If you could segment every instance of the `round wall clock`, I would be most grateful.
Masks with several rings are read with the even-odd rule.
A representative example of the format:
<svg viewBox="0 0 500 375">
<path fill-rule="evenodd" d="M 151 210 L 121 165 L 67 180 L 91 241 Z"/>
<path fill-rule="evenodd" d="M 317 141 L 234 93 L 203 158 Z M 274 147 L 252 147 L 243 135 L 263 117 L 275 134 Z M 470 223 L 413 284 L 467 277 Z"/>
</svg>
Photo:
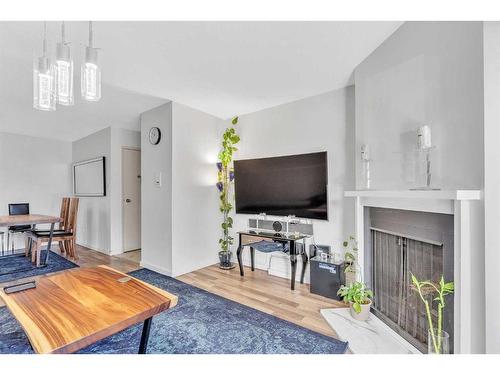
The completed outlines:
<svg viewBox="0 0 500 375">
<path fill-rule="evenodd" d="M 161 132 L 159 128 L 157 127 L 152 127 L 149 132 L 149 141 L 152 145 L 156 145 L 160 142 L 161 136 Z"/>
</svg>

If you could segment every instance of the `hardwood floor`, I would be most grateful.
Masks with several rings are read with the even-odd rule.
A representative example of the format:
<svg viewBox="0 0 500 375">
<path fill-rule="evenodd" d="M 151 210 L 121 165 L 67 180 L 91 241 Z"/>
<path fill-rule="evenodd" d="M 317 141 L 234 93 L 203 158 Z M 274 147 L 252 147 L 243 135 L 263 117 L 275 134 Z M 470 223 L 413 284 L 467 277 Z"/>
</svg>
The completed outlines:
<svg viewBox="0 0 500 375">
<path fill-rule="evenodd" d="M 327 308 L 344 307 L 345 305 L 336 301 L 309 293 L 309 285 L 297 283 L 295 291 L 290 290 L 289 280 L 269 275 L 265 271 L 259 270 L 252 272 L 249 268 L 245 268 L 245 277 L 240 277 L 238 269 L 228 270 L 219 269 L 216 264 L 178 277 L 182 281 L 226 298 L 289 321 L 312 330 L 329 336 L 336 337 L 334 332 L 323 319 L 320 313 L 320 309 Z M 140 268 L 140 250 L 124 253 L 117 256 L 111 256 L 77 245 L 77 252 L 79 259 L 75 263 L 82 267 L 87 267 L 101 265 L 106 265 L 126 273 Z M 57 245 L 53 247 L 55 253 L 59 253 Z M 13 282 L 0 284 L 0 287 L 5 286 Z M 41 276 L 26 278 L 35 280 Z M 0 300 L 0 306 L 5 305 Z"/>
<path fill-rule="evenodd" d="M 240 277 L 237 267 L 231 270 L 222 270 L 216 264 L 178 277 L 178 279 L 221 296 L 289 321 L 304 327 L 329 336 L 336 337 L 336 335 L 320 314 L 320 309 L 340 307 L 346 307 L 343 303 L 309 293 L 309 284 L 296 283 L 296 291 L 290 290 L 289 280 L 282 278 L 268 275 L 266 271 L 258 270 L 252 272 L 249 268 L 245 268 L 245 277 Z"/>
</svg>

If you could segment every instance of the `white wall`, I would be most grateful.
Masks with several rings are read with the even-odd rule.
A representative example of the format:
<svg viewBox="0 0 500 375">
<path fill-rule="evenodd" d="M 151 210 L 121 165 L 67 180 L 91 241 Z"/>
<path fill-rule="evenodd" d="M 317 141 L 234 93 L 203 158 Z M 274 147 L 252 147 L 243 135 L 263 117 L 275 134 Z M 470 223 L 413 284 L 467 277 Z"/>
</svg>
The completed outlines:
<svg viewBox="0 0 500 375">
<path fill-rule="evenodd" d="M 366 142 L 371 148 L 373 161 L 371 165 L 372 189 L 404 189 L 424 185 L 423 176 L 416 166 L 416 128 L 427 123 L 431 127 L 433 143 L 437 148 L 433 153 L 433 180 L 435 186 L 443 188 L 483 188 L 483 85 L 482 22 L 406 22 L 355 69 L 356 103 L 356 151 Z M 361 159 L 356 156 L 357 170 L 357 188 L 363 188 Z"/>
<path fill-rule="evenodd" d="M 111 243 L 110 195 L 111 188 L 110 182 L 111 160 L 111 128 L 109 127 L 81 139 L 73 142 L 72 149 L 72 158 L 73 162 L 77 162 L 103 156 L 107 159 L 105 160 L 106 180 L 106 196 L 102 197 L 80 197 L 78 217 L 77 243 L 83 246 L 109 254 Z"/>
<path fill-rule="evenodd" d="M 173 102 L 172 199 L 172 227 L 173 275 L 175 276 L 208 266 L 218 262 L 218 240 L 220 236 L 220 229 L 218 192 L 215 186 L 217 173 L 216 163 L 220 145 L 220 119 L 183 105 Z"/>
<path fill-rule="evenodd" d="M 216 165 L 220 132 L 220 119 L 180 104 L 171 102 L 141 114 L 142 218 L 142 265 L 166 274 L 176 276 L 216 263 L 217 259 L 219 231 L 218 212 L 218 195 L 215 187 L 216 179 Z M 154 126 L 159 127 L 162 133 L 161 142 L 155 146 L 150 144 L 148 138 L 149 129 Z M 155 176 L 162 172 L 162 187 L 154 185 Z"/>
<path fill-rule="evenodd" d="M 60 141 L 0 132 L 0 215 L 8 215 L 8 203 L 30 203 L 30 212 L 34 213 L 52 215 L 59 215 L 60 210 L 61 198 L 71 194 L 71 142 Z M 15 248 L 21 248 L 25 246 L 20 236 L 16 236 Z M 3 227 L 2 232 L 7 230 Z"/>
<path fill-rule="evenodd" d="M 142 227 L 141 232 L 142 249 L 141 254 L 141 265 L 154 270 L 168 275 L 172 275 L 172 104 L 171 102 L 142 113 L 141 118 L 141 220 Z M 161 142 L 157 145 L 151 145 L 149 141 L 149 129 L 154 126 L 161 129 Z M 155 186 L 155 177 L 158 173 L 162 174 L 162 186 Z"/>
<path fill-rule="evenodd" d="M 500 133 L 500 22 L 484 22 L 484 29 L 484 148 L 485 178 L 484 185 L 485 223 L 485 261 L 486 325 L 485 329 L 486 335 L 486 353 L 500 353 L 500 300 L 498 290 L 500 283 L 500 253 L 498 249 L 498 233 L 500 226 L 500 149 L 499 145 Z"/>
<path fill-rule="evenodd" d="M 123 251 L 122 242 L 122 168 L 121 152 L 122 147 L 140 147 L 140 132 L 117 128 L 108 127 L 81 139 L 73 142 L 73 162 L 76 162 L 102 156 L 106 157 L 105 167 L 106 171 L 106 197 L 80 197 L 77 237 L 77 243 L 86 247 L 109 254 L 118 254 Z"/>
<path fill-rule="evenodd" d="M 341 245 L 344 238 L 354 233 L 354 209 L 352 201 L 344 198 L 344 190 L 354 189 L 353 145 L 354 141 L 354 87 L 349 87 L 246 115 L 241 116 L 236 129 L 241 139 L 235 159 L 243 159 L 278 156 L 323 151 L 328 151 L 328 175 L 329 221 L 313 220 L 316 243 L 331 245 L 334 251 L 342 252 Z M 288 257 L 280 258 L 273 254 L 270 272 L 277 275 L 289 277 L 289 264 Z M 248 228 L 248 218 L 256 216 L 235 214 L 234 233 Z M 269 255 L 256 252 L 256 267 L 267 269 L 269 261 Z M 245 263 L 248 263 L 248 250 L 244 250 Z M 235 242 L 234 249 L 238 246 Z"/>
</svg>

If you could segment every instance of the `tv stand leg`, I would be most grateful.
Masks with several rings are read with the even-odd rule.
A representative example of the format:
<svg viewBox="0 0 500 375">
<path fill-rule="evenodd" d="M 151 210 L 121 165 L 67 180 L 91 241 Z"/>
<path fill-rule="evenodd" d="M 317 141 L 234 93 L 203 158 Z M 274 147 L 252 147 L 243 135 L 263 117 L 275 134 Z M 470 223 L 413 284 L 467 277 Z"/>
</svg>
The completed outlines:
<svg viewBox="0 0 500 375">
<path fill-rule="evenodd" d="M 250 247 L 251 263 L 251 270 L 254 271 L 255 269 L 255 249 L 252 247 Z"/>
<path fill-rule="evenodd" d="M 291 290 L 295 290 L 295 282 L 296 272 L 297 262 L 296 255 L 292 255 L 290 256 L 291 266 Z"/>
<path fill-rule="evenodd" d="M 237 256 L 240 272 L 240 276 L 244 276 L 243 266 L 242 261 L 241 254 L 243 247 L 240 245 L 237 250 Z"/>
<path fill-rule="evenodd" d="M 306 253 L 304 252 L 301 254 L 303 263 L 302 264 L 301 278 L 300 283 L 303 284 L 304 282 L 304 278 L 306 269 L 308 262 L 308 257 Z"/>
</svg>

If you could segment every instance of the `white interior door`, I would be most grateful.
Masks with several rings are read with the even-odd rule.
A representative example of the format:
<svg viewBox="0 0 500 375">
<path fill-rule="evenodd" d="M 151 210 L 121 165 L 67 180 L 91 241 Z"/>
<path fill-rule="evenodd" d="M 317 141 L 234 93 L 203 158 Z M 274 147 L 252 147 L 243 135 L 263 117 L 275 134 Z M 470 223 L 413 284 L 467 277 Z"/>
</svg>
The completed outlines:
<svg viewBox="0 0 500 375">
<path fill-rule="evenodd" d="M 141 182 L 140 178 L 141 172 L 141 154 L 140 150 L 132 149 L 122 149 L 122 200 L 123 208 L 122 212 L 123 218 L 123 251 L 129 251 L 141 248 Z"/>
</svg>

